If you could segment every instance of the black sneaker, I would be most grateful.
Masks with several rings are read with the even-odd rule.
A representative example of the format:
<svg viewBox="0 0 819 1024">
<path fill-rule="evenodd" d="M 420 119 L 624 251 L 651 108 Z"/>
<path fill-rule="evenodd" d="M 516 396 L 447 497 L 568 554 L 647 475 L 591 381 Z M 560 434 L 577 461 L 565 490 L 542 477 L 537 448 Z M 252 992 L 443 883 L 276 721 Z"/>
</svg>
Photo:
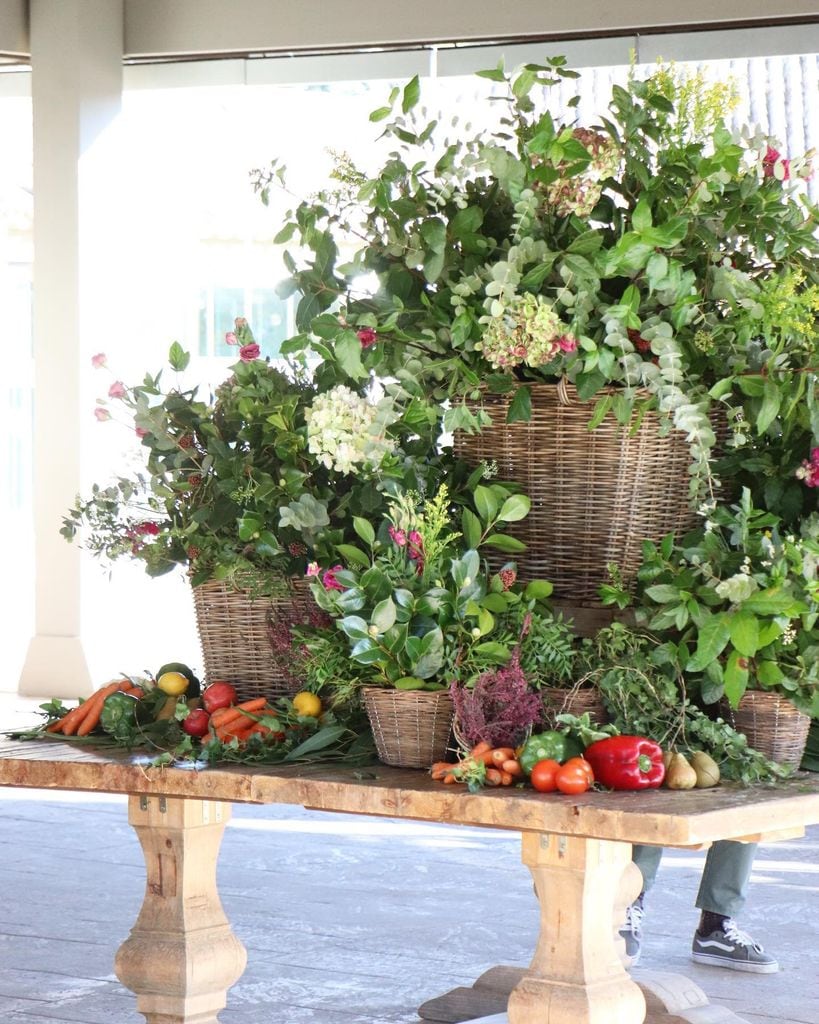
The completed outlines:
<svg viewBox="0 0 819 1024">
<path fill-rule="evenodd" d="M 726 918 L 722 927 L 705 936 L 695 933 L 692 948 L 692 958 L 695 962 L 734 970 L 755 973 L 775 973 L 780 968 L 776 959 L 764 952 L 763 948 L 746 933 L 740 930 L 732 919 Z"/>
<path fill-rule="evenodd" d="M 642 895 L 633 903 L 626 908 L 626 920 L 619 930 L 619 934 L 625 943 L 625 950 L 626 966 L 633 967 L 639 963 L 641 953 L 642 937 L 642 923 L 644 915 L 643 898 Z"/>
</svg>

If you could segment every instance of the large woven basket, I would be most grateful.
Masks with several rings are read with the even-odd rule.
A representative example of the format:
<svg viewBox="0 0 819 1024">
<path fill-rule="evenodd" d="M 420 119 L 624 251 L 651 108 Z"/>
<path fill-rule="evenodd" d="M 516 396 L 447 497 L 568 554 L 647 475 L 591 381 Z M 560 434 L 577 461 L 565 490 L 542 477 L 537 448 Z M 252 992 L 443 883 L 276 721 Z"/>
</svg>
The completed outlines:
<svg viewBox="0 0 819 1024">
<path fill-rule="evenodd" d="M 660 540 L 669 531 L 679 534 L 694 526 L 695 517 L 688 501 L 690 450 L 683 433 L 673 432 L 661 437 L 659 415 L 648 411 L 633 436 L 609 414 L 593 432 L 587 428 L 595 403 L 580 401 L 572 384 L 531 383 L 532 413 L 530 422 L 505 423 L 512 395 L 484 395 L 480 405 L 491 415 L 492 425 L 476 435 L 457 431 L 454 440 L 455 453 L 473 466 L 487 459 L 497 462 L 499 478 L 517 482 L 532 501 L 530 514 L 508 531 L 528 545 L 525 552 L 516 557 L 519 572 L 524 579 L 545 578 L 554 583 L 554 596 L 577 605 L 599 603 L 597 589 L 607 578 L 607 564 L 616 562 L 627 584 L 633 580 L 641 560 L 641 546 L 644 539 Z"/>
<path fill-rule="evenodd" d="M 428 768 L 436 761 L 445 759 L 450 740 L 454 712 L 452 700 L 447 691 L 402 691 L 377 687 L 365 687 L 362 691 L 363 702 L 371 726 L 379 759 L 386 764 L 398 767 Z"/>
<path fill-rule="evenodd" d="M 799 768 L 807 740 L 811 718 L 800 711 L 786 698 L 776 693 L 764 691 L 746 691 L 735 710 L 726 700 L 720 701 L 719 710 L 722 717 L 738 731 L 746 736 L 749 746 L 759 751 L 771 760 L 790 767 Z"/>
<path fill-rule="evenodd" d="M 225 581 L 210 580 L 193 588 L 194 610 L 203 657 L 205 684 L 218 679 L 232 682 L 242 700 L 263 696 L 273 699 L 299 691 L 301 682 L 292 672 L 293 663 L 289 632 L 291 625 L 308 623 L 317 611 L 305 580 L 293 578 L 276 580 L 275 592 L 269 596 L 260 596 L 261 579 L 247 577 L 242 580 L 248 586 L 240 587 Z"/>
</svg>

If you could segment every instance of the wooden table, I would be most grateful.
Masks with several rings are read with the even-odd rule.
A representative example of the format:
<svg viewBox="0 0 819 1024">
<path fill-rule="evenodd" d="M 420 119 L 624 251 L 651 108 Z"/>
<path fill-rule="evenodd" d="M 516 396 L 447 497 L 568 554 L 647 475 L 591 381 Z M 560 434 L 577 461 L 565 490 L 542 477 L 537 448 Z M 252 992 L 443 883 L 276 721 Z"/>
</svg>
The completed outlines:
<svg viewBox="0 0 819 1024">
<path fill-rule="evenodd" d="M 522 834 L 523 860 L 532 872 L 541 909 L 540 935 L 530 968 L 517 976 L 508 1001 L 508 1024 L 657 1024 L 738 1022 L 737 1015 L 709 1004 L 700 989 L 676 975 L 643 975 L 639 986 L 621 965 L 622 941 L 615 934 L 625 908 L 640 888 L 639 872 L 630 862 L 631 842 L 690 848 L 727 838 L 751 840 L 785 838 L 803 834 L 805 825 L 819 822 L 819 778 L 810 775 L 777 787 L 739 788 L 723 785 L 716 789 L 678 793 L 662 790 L 622 794 L 592 793 L 570 797 L 519 790 L 485 790 L 477 794 L 432 782 L 424 773 L 378 766 L 366 770 L 332 767 L 226 766 L 202 770 L 148 767 L 147 759 L 65 743 L 0 741 L 0 786 L 128 794 L 130 819 L 145 854 L 147 882 L 143 906 L 129 937 L 117 952 L 115 968 L 120 981 L 137 994 L 137 1006 L 149 1024 L 215 1024 L 229 988 L 243 972 L 247 956 L 223 913 L 216 886 L 216 858 L 232 802 L 297 804 L 313 809 L 515 830 Z"/>
</svg>

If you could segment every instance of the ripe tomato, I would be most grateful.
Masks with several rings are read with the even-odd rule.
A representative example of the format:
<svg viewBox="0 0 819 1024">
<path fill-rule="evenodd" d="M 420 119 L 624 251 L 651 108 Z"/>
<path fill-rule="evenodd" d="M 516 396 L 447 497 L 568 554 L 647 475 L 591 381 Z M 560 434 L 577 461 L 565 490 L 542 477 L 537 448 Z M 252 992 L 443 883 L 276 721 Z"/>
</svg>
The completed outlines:
<svg viewBox="0 0 819 1024">
<path fill-rule="evenodd" d="M 200 738 L 206 735 L 208 731 L 210 719 L 209 713 L 202 708 L 196 708 L 191 711 L 181 723 L 182 730 L 192 736 Z"/>
<path fill-rule="evenodd" d="M 591 765 L 583 756 L 569 758 L 562 767 L 577 766 L 581 768 L 586 772 L 590 786 L 595 782 L 594 773 Z"/>
<path fill-rule="evenodd" d="M 580 794 L 587 791 L 591 784 L 586 769 L 580 765 L 571 765 L 567 763 L 559 768 L 554 777 L 556 788 L 562 793 L 572 795 Z"/>
<path fill-rule="evenodd" d="M 228 707 L 236 703 L 237 699 L 237 693 L 234 687 L 230 683 L 223 681 L 215 681 L 208 686 L 204 690 L 201 698 L 204 709 L 210 713 L 220 708 Z"/>
<path fill-rule="evenodd" d="M 532 769 L 530 779 L 532 785 L 538 792 L 553 792 L 556 788 L 555 776 L 557 772 L 561 767 L 558 761 L 551 759 L 544 759 L 536 763 Z"/>
</svg>

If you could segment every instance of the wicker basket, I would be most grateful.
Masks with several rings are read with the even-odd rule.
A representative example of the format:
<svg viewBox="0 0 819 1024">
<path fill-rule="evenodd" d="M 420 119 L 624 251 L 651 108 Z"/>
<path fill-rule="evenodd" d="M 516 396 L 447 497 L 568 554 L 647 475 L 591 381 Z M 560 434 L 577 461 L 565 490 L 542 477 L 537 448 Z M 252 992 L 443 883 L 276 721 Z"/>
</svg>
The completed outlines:
<svg viewBox="0 0 819 1024">
<path fill-rule="evenodd" d="M 807 740 L 811 718 L 800 711 L 786 698 L 776 693 L 764 691 L 747 691 L 740 700 L 739 705 L 735 710 L 724 698 L 719 704 L 719 711 L 723 718 L 739 732 L 745 735 L 749 745 L 774 761 L 790 767 L 799 768 Z"/>
<path fill-rule="evenodd" d="M 633 436 L 609 414 L 593 432 L 588 427 L 594 403 L 580 401 L 572 384 L 531 383 L 532 413 L 530 422 L 505 423 L 512 396 L 486 394 L 480 402 L 494 424 L 477 434 L 455 433 L 455 453 L 474 466 L 484 460 L 495 460 L 500 478 L 517 482 L 532 501 L 530 515 L 509 530 L 528 546 L 516 560 L 523 579 L 544 578 L 554 583 L 554 596 L 578 605 L 599 603 L 597 587 L 607 579 L 607 564 L 617 563 L 627 584 L 633 580 L 640 562 L 643 539 L 659 540 L 670 531 L 678 534 L 692 527 L 696 521 L 688 502 L 690 451 L 684 435 L 677 431 L 661 437 L 658 414 L 648 411 Z"/>
<path fill-rule="evenodd" d="M 556 716 L 562 713 L 580 716 L 588 712 L 593 723 L 600 725 L 605 724 L 609 719 L 599 691 L 593 687 L 585 686 L 568 689 L 553 687 L 545 687 L 541 690 L 547 722 L 551 726 L 555 725 Z"/>
<path fill-rule="evenodd" d="M 413 768 L 429 768 L 435 761 L 444 760 L 449 746 L 453 719 L 453 703 L 447 691 L 402 691 L 377 687 L 365 687 L 362 691 L 363 701 L 371 726 L 379 759 L 388 765 Z"/>
<path fill-rule="evenodd" d="M 246 589 L 241 589 L 227 582 L 211 580 L 193 588 L 194 609 L 203 658 L 205 684 L 221 678 L 232 683 L 243 700 L 263 696 L 271 699 L 296 692 L 300 687 L 300 680 L 291 676 L 292 654 L 290 647 L 289 629 L 292 624 L 309 622 L 317 610 L 305 580 L 282 578 L 277 592 L 270 596 L 259 596 L 261 580 L 245 576 Z"/>
</svg>

